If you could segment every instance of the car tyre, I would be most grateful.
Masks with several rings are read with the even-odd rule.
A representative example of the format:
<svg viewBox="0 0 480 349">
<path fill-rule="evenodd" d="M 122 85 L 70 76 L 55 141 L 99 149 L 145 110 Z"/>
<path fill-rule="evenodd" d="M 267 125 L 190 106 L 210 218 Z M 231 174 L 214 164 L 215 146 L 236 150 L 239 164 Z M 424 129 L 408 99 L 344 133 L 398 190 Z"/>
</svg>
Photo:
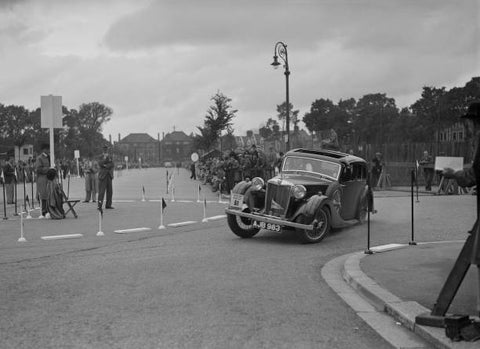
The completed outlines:
<svg viewBox="0 0 480 349">
<path fill-rule="evenodd" d="M 250 238 L 256 235 L 261 229 L 253 226 L 253 220 L 248 218 L 235 215 L 231 214 L 227 214 L 227 222 L 232 232 L 236 235 L 242 238 Z M 248 209 L 243 212 L 248 212 Z"/>
<path fill-rule="evenodd" d="M 329 210 L 326 206 L 321 206 L 316 212 L 313 221 L 313 223 L 315 226 L 313 230 L 302 230 L 302 233 L 300 235 L 301 241 L 304 243 L 317 243 L 323 240 L 329 233 L 331 229 L 331 218 Z"/>
<path fill-rule="evenodd" d="M 366 220 L 368 212 L 368 196 L 366 192 L 365 192 L 360 198 L 357 208 L 356 218 L 362 225 Z"/>
<path fill-rule="evenodd" d="M 325 195 L 329 197 L 332 202 L 333 208 L 338 214 L 339 215 L 341 214 L 342 202 L 342 189 L 341 185 L 337 182 L 338 183 L 332 183 L 327 189 Z"/>
</svg>

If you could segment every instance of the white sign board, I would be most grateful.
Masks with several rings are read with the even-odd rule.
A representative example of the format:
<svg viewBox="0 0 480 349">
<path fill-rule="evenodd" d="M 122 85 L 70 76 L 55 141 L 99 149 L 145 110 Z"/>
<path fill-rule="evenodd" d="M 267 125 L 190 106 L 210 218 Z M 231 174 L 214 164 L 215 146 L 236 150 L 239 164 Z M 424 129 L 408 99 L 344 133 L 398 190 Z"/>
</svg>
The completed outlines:
<svg viewBox="0 0 480 349">
<path fill-rule="evenodd" d="M 80 151 L 78 150 L 74 150 L 74 157 L 75 159 L 79 159 L 80 157 Z"/>
<path fill-rule="evenodd" d="M 463 157 L 445 157 L 437 156 L 435 159 L 435 170 L 443 170 L 446 168 L 450 168 L 456 171 L 463 170 Z"/>
<path fill-rule="evenodd" d="M 199 156 L 198 153 L 195 152 L 191 154 L 191 159 L 194 163 L 195 162 L 199 160 Z"/>
<path fill-rule="evenodd" d="M 62 96 L 57 96 L 50 95 L 48 96 L 41 96 L 41 128 L 63 128 L 62 119 L 63 115 L 62 110 Z"/>
<path fill-rule="evenodd" d="M 127 163 L 129 158 L 128 157 L 128 156 L 125 156 L 124 159 Z"/>
</svg>

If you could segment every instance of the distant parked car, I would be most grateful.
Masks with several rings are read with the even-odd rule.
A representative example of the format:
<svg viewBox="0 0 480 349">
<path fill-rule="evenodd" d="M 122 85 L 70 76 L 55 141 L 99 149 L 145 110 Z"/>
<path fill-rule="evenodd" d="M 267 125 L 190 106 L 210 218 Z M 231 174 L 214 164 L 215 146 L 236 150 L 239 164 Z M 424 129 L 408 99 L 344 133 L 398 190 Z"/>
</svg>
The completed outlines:
<svg viewBox="0 0 480 349">
<path fill-rule="evenodd" d="M 367 184 L 367 162 L 359 157 L 331 150 L 320 150 L 296 149 L 286 153 L 280 169 L 280 174 L 266 182 L 258 176 L 249 181 L 243 181 L 237 184 L 232 191 L 230 203 L 226 211 L 228 224 L 233 233 L 243 238 L 253 237 L 262 229 L 278 232 L 289 229 L 297 231 L 301 240 L 306 243 L 317 243 L 327 236 L 332 228 L 338 228 L 364 222 L 367 214 L 369 199 L 373 208 L 373 198 Z"/>
<path fill-rule="evenodd" d="M 164 167 L 169 168 L 173 166 L 171 162 L 165 162 L 164 165 Z"/>
</svg>

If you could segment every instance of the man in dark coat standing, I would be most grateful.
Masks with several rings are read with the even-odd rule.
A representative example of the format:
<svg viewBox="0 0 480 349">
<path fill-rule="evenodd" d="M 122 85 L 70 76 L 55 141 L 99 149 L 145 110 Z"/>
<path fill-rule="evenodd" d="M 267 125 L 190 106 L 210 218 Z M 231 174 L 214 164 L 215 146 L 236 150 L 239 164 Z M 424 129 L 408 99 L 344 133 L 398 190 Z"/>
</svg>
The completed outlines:
<svg viewBox="0 0 480 349">
<path fill-rule="evenodd" d="M 103 209 L 102 208 L 104 197 L 106 191 L 106 196 L 105 209 L 113 209 L 112 204 L 112 198 L 113 194 L 112 181 L 114 177 L 114 163 L 112 158 L 108 151 L 109 147 L 104 145 L 103 149 L 103 153 L 100 157 L 98 161 L 99 168 L 98 177 L 99 182 L 98 205 L 99 210 Z"/>
<path fill-rule="evenodd" d="M 47 173 L 50 168 L 49 148 L 49 144 L 42 144 L 41 149 L 42 153 L 36 158 L 35 168 L 37 177 L 37 194 L 41 202 L 41 215 L 38 217 L 41 219 L 46 218 L 50 218 L 49 216 L 47 204 L 48 193 L 47 190 Z"/>
<path fill-rule="evenodd" d="M 5 181 L 5 187 L 7 200 L 7 204 L 14 204 L 16 199 L 14 196 L 14 185 L 16 185 L 17 178 L 15 176 L 15 170 L 14 157 L 10 155 L 9 154 L 8 159 L 3 168 L 4 177 Z"/>
</svg>

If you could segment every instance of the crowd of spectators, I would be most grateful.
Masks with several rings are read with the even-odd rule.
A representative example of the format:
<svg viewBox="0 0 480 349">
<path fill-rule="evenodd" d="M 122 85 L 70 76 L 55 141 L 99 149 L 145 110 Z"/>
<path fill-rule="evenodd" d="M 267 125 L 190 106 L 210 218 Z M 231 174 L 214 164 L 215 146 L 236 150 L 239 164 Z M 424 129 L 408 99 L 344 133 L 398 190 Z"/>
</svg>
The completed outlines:
<svg viewBox="0 0 480 349">
<path fill-rule="evenodd" d="M 23 182 L 30 183 L 35 177 L 35 159 L 31 158 L 25 161 L 21 160 L 14 161 L 13 156 L 7 156 L 6 159 L 0 161 L 1 170 L 5 173 L 7 172 L 7 163 L 9 163 L 13 168 L 17 183 Z M 77 168 L 76 161 L 72 160 L 60 160 L 56 162 L 56 168 L 59 173 L 65 180 L 68 174 L 77 176 L 84 177 L 83 164 L 84 159 L 79 162 L 79 167 Z M 0 185 L 2 180 L 0 178 Z"/>
<path fill-rule="evenodd" d="M 254 144 L 248 149 L 233 151 L 218 156 L 201 159 L 196 163 L 197 178 L 204 184 L 210 184 L 214 192 L 219 191 L 228 194 L 235 184 L 243 180 L 251 179 L 258 176 L 267 180 L 273 177 L 278 171 L 283 156 L 283 152 L 276 152 L 272 147 L 266 153 L 257 149 Z"/>
</svg>

